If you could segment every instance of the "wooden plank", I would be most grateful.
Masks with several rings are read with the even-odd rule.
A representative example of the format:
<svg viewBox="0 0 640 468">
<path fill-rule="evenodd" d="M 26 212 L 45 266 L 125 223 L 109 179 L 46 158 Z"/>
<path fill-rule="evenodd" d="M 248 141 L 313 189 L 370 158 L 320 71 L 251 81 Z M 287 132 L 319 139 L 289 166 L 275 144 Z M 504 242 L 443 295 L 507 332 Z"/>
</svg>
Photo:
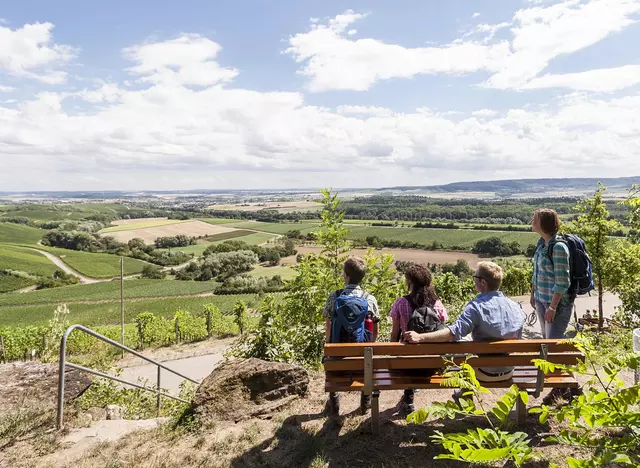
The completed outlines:
<svg viewBox="0 0 640 468">
<path fill-rule="evenodd" d="M 393 357 L 373 356 L 373 369 L 440 369 L 446 366 L 444 358 L 440 356 L 399 356 Z M 524 366 L 531 365 L 532 359 L 539 359 L 539 353 L 532 353 L 528 354 L 517 354 L 505 356 L 480 356 L 476 358 L 469 359 L 468 363 L 474 368 L 483 367 Z M 353 371 L 364 370 L 364 359 L 359 357 L 347 357 L 339 359 L 328 360 L 323 363 L 325 371 Z M 547 356 L 547 360 L 551 363 L 572 365 L 585 357 L 580 353 L 554 353 Z M 453 359 L 458 365 L 466 360 L 462 357 L 458 357 Z"/>
<path fill-rule="evenodd" d="M 324 352 L 325 356 L 335 357 L 364 356 L 364 347 L 372 347 L 375 355 L 415 355 L 427 355 L 464 354 L 494 354 L 540 352 L 540 344 L 547 344 L 549 353 L 570 352 L 577 352 L 575 346 L 568 342 L 560 343 L 564 340 L 551 340 L 542 339 L 538 340 L 509 340 L 485 342 L 430 343 L 426 344 L 410 344 L 393 342 L 367 343 L 329 343 L 324 345 Z"/>
</svg>

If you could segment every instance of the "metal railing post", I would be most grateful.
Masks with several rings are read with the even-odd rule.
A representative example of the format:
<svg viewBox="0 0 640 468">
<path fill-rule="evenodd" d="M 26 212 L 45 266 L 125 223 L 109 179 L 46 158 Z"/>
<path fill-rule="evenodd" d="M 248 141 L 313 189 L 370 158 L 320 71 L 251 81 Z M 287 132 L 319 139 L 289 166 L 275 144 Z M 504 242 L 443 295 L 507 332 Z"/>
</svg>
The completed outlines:
<svg viewBox="0 0 640 468">
<path fill-rule="evenodd" d="M 157 368 L 157 417 L 161 416 L 160 415 L 161 405 L 161 368 L 159 365 Z"/>
<path fill-rule="evenodd" d="M 66 345 L 69 334 L 73 331 L 73 326 L 66 330 L 61 339 L 59 354 L 59 372 L 58 391 L 57 414 L 57 426 L 58 430 L 61 430 L 63 426 L 63 411 L 64 401 L 65 379 L 66 355 Z"/>
</svg>

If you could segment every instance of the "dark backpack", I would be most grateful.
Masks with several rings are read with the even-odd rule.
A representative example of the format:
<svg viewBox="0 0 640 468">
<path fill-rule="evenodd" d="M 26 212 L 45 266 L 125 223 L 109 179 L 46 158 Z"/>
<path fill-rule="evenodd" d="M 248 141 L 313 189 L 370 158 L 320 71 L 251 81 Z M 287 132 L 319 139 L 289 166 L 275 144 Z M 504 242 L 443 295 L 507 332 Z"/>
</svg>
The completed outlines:
<svg viewBox="0 0 640 468">
<path fill-rule="evenodd" d="M 428 333 L 444 329 L 444 325 L 437 314 L 434 309 L 425 305 L 421 307 L 417 307 L 411 295 L 403 296 L 410 304 L 413 310 L 407 325 L 408 329 L 407 331 L 414 331 L 418 333 Z"/>
<path fill-rule="evenodd" d="M 553 265 L 553 249 L 556 243 L 563 243 L 568 246 L 569 254 L 570 286 L 568 293 L 571 296 L 588 294 L 594 287 L 594 282 L 592 272 L 592 263 L 587 251 L 585 243 L 580 237 L 572 234 L 557 235 L 556 241 L 549 241 L 547 256 Z"/>
<path fill-rule="evenodd" d="M 368 310 L 367 293 L 362 297 L 343 295 L 343 290 L 339 290 L 335 292 L 336 296 L 331 324 L 331 330 L 330 341 L 333 343 L 361 343 L 371 341 L 373 335 L 365 328 L 365 320 L 368 315 Z"/>
</svg>

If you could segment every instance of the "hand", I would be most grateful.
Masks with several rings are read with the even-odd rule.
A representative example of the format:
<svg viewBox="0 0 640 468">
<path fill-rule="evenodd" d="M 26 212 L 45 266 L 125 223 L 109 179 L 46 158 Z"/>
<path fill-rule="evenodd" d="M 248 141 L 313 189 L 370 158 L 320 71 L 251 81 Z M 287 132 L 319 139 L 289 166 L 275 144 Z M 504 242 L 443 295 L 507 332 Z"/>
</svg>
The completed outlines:
<svg viewBox="0 0 640 468">
<path fill-rule="evenodd" d="M 419 343 L 420 341 L 420 334 L 414 331 L 408 331 L 404 333 L 404 338 L 405 342 L 410 343 Z"/>
<path fill-rule="evenodd" d="M 552 323 L 554 320 L 556 314 L 556 310 L 555 310 L 550 307 L 546 309 L 545 316 L 545 321 L 548 323 Z"/>
</svg>

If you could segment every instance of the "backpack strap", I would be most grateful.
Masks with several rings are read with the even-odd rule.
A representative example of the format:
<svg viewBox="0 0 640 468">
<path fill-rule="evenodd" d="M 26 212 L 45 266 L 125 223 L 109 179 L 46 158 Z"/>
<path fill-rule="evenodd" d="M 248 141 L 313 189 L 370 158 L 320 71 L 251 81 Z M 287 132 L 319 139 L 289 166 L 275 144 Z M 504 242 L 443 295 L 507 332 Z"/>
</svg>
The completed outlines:
<svg viewBox="0 0 640 468">
<path fill-rule="evenodd" d="M 556 244 L 558 243 L 562 243 L 568 246 L 568 244 L 566 240 L 561 236 L 563 235 L 557 235 L 555 239 L 556 240 L 550 240 L 548 245 L 547 248 L 547 256 L 552 265 L 553 265 L 553 250 Z"/>
</svg>

